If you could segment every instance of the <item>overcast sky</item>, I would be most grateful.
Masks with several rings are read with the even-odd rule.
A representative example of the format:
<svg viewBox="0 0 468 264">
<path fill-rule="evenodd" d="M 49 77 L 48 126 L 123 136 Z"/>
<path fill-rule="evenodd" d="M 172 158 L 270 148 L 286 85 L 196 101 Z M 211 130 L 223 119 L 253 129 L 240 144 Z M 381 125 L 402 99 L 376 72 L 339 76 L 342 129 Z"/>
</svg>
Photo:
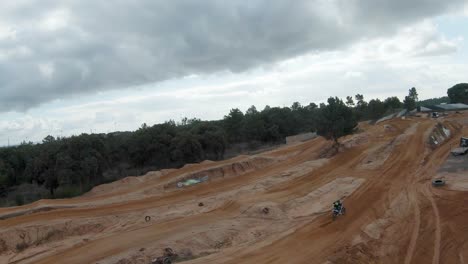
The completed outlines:
<svg viewBox="0 0 468 264">
<path fill-rule="evenodd" d="M 416 86 L 421 99 L 446 95 L 446 89 L 459 82 L 468 82 L 468 0 L 271 0 L 203 0 L 135 0 L 96 1 L 92 0 L 1 0 L 0 5 L 0 145 L 15 144 L 24 140 L 39 141 L 48 134 L 66 136 L 82 133 L 137 129 L 142 123 L 153 124 L 172 119 L 178 121 L 185 116 L 206 119 L 220 119 L 232 108 L 237 107 L 244 111 L 252 104 L 261 110 L 266 105 L 289 106 L 296 101 L 305 104 L 324 101 L 330 96 L 364 94 L 366 99 L 395 95 L 403 98 L 409 88 Z"/>
</svg>

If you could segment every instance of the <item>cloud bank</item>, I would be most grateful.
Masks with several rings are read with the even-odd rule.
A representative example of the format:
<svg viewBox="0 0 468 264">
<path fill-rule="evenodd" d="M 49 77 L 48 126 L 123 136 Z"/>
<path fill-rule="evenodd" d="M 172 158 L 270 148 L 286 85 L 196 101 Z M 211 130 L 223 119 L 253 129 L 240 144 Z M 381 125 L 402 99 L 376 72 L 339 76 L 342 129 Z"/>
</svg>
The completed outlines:
<svg viewBox="0 0 468 264">
<path fill-rule="evenodd" d="M 367 39 L 373 40 L 393 34 L 406 25 L 418 22 L 463 7 L 466 1 L 460 0 L 441 1 L 437 0 L 392 1 L 376 0 L 326 0 L 270 1 L 264 0 L 242 1 L 193 0 L 169 1 L 144 0 L 138 1 L 98 1 L 18 0 L 0 2 L 0 112 L 13 111 L 23 111 L 54 100 L 112 89 L 122 89 L 137 85 L 169 80 L 191 75 L 216 74 L 222 72 L 240 72 L 296 57 L 304 54 L 334 51 Z M 451 52 L 456 48 L 451 41 L 436 39 L 418 43 L 416 39 L 409 48 L 420 47 L 418 56 L 423 56 Z M 358 78 L 360 73 L 349 72 L 348 77 Z M 386 48 L 406 48 L 397 45 Z M 426 34 L 431 38 L 435 34 Z"/>
</svg>

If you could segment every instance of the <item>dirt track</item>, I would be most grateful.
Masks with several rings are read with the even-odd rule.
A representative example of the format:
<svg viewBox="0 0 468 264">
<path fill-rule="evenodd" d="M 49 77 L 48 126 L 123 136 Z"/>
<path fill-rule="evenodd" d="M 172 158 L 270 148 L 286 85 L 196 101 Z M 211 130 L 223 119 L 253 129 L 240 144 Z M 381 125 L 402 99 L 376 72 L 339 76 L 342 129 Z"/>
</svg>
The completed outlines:
<svg viewBox="0 0 468 264">
<path fill-rule="evenodd" d="M 443 119 L 435 120 L 419 117 L 386 121 L 375 126 L 361 125 L 361 132 L 341 140 L 343 147 L 335 155 L 330 143 L 320 138 L 252 156 L 242 156 L 220 162 L 206 162 L 187 166 L 179 170 L 167 170 L 100 186 L 83 197 L 65 200 L 43 200 L 27 206 L 0 209 L 0 239 L 0 263 L 150 263 L 152 258 L 160 255 L 163 248 L 170 247 L 186 256 L 184 263 L 314 263 L 322 264 L 343 263 L 463 263 L 468 257 L 467 239 L 468 195 L 460 188 L 443 187 L 435 189 L 431 183 L 461 135 L 468 135 L 468 113 L 452 115 Z M 451 135 L 435 146 L 429 142 L 438 121 L 451 131 Z M 330 212 L 331 202 L 343 197 L 348 213 L 332 222 Z M 194 186 L 181 188 L 175 186 L 179 180 L 208 176 L 209 181 Z M 468 176 L 468 171 L 457 171 L 457 177 Z"/>
</svg>

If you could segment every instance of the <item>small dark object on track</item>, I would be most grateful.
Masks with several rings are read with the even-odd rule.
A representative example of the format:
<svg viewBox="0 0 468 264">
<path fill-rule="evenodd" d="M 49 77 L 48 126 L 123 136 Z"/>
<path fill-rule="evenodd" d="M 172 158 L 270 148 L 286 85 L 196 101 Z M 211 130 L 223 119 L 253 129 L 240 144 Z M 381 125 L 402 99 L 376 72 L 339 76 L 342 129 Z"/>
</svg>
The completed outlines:
<svg viewBox="0 0 468 264">
<path fill-rule="evenodd" d="M 146 216 L 145 219 L 146 222 L 148 222 L 152 219 L 151 218 L 150 216 Z"/>
<path fill-rule="evenodd" d="M 170 257 L 159 257 L 155 259 L 150 263 L 155 264 L 171 264 L 172 262 Z"/>
<path fill-rule="evenodd" d="M 197 205 L 200 207 L 204 206 L 204 204 L 205 203 L 201 202 Z"/>
<path fill-rule="evenodd" d="M 445 180 L 441 179 L 436 179 L 432 181 L 432 184 L 435 188 L 436 187 L 444 186 L 445 184 Z"/>
<path fill-rule="evenodd" d="M 177 257 L 177 254 L 170 248 L 165 248 L 163 251 L 163 256 L 159 257 L 158 257 L 152 261 L 152 264 L 171 264 L 173 260 L 173 259 Z"/>
<path fill-rule="evenodd" d="M 266 207 L 262 209 L 262 212 L 265 214 L 269 214 L 270 211 L 268 207 Z"/>
</svg>

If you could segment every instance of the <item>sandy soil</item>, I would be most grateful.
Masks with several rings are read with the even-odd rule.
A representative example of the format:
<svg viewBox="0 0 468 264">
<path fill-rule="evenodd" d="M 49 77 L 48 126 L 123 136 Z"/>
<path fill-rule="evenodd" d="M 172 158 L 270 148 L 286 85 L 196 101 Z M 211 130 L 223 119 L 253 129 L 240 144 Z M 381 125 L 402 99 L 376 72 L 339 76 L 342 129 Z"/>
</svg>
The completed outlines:
<svg viewBox="0 0 468 264">
<path fill-rule="evenodd" d="M 99 186 L 81 197 L 61 200 L 43 200 L 25 206 L 0 209 L 0 263 L 118 263 L 151 263 L 152 259 L 160 255 L 165 247 L 170 247 L 182 256 L 181 263 L 312 263 L 324 264 L 351 263 L 419 263 L 423 264 L 464 263 L 468 256 L 467 236 L 468 168 L 465 156 L 458 159 L 449 156 L 450 149 L 456 145 L 461 135 L 468 135 L 468 113 L 451 115 L 437 120 L 417 117 L 384 121 L 376 125 L 361 124 L 359 133 L 341 139 L 342 147 L 333 153 L 331 143 L 319 138 L 250 156 L 241 156 L 219 162 L 206 161 L 199 164 L 190 164 L 180 169 L 151 172 L 141 177 L 129 177 L 113 183 Z M 343 199 L 348 212 L 333 222 L 330 212 L 332 202 L 339 198 Z M 207 181 L 188 187 L 177 188 L 178 181 L 206 177 Z M 442 177 L 448 182 L 444 187 L 433 188 L 430 180 Z"/>
</svg>

